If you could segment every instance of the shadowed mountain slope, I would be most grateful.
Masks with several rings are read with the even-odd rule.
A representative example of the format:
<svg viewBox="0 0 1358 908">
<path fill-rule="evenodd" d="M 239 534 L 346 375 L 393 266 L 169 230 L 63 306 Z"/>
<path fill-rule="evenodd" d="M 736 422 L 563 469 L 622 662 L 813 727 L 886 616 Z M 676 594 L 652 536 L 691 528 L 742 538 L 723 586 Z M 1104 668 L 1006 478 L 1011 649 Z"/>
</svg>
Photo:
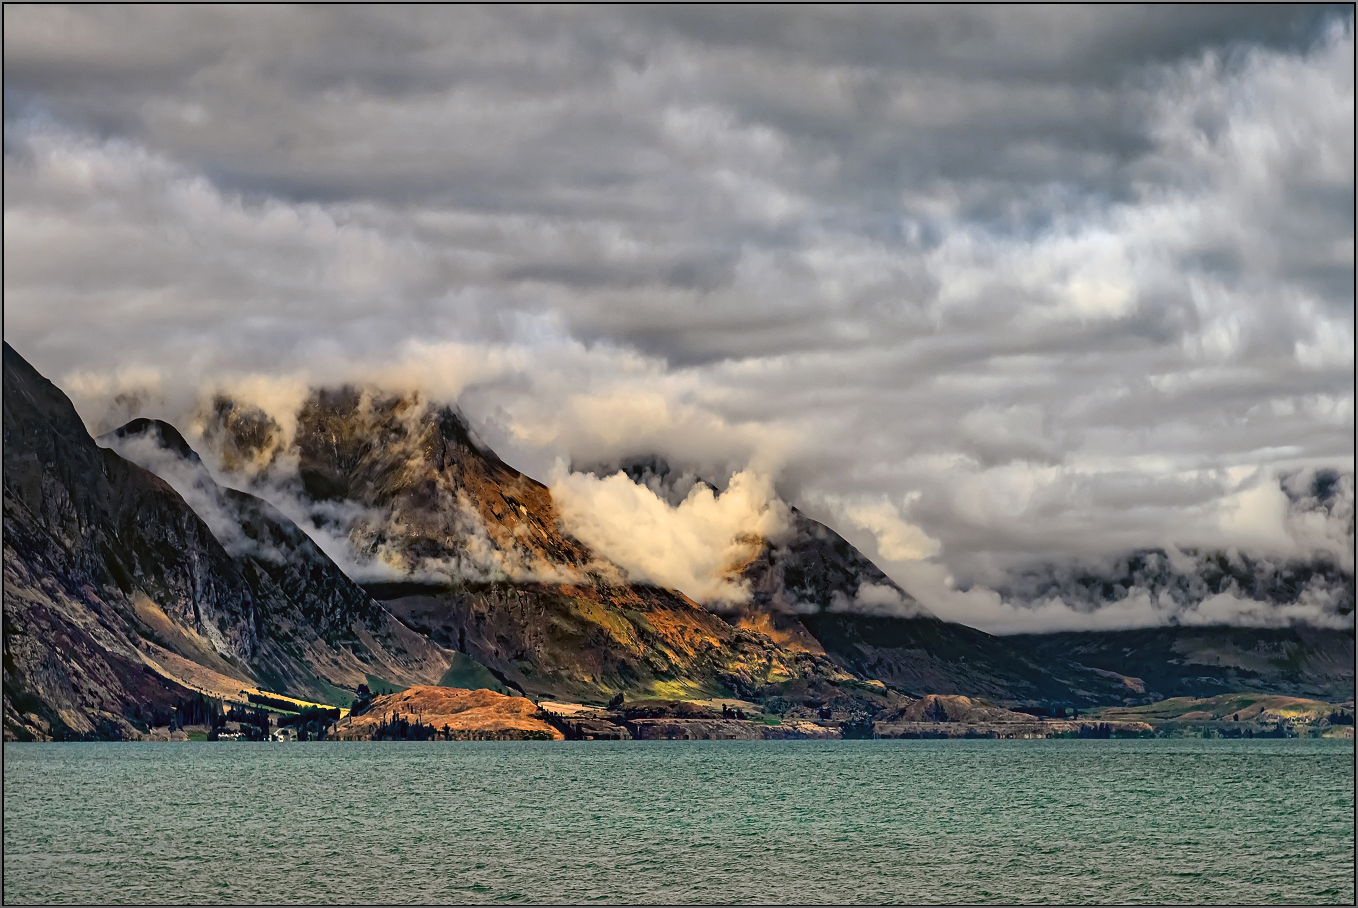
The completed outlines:
<svg viewBox="0 0 1358 908">
<path fill-rule="evenodd" d="M 741 623 L 768 623 L 790 639 L 809 639 L 836 664 L 855 675 L 878 679 L 914 696 L 930 693 L 981 696 L 1008 703 L 1059 703 L 1076 705 L 1136 702 L 1146 695 L 1136 684 L 1110 674 L 1093 672 L 1059 657 L 1035 659 L 1005 639 L 963 625 L 939 620 L 840 535 L 794 508 L 791 531 L 777 541 L 768 542 L 741 573 L 753 589 L 752 601 L 739 615 Z"/>
<path fill-rule="evenodd" d="M 450 655 L 406 627 L 352 581 L 295 523 L 262 499 L 216 484 L 198 456 L 173 426 L 161 421 L 136 420 L 99 439 L 168 481 L 206 522 L 240 568 L 264 608 L 269 630 L 259 656 L 250 664 L 254 674 L 276 690 L 327 701 L 348 696 L 334 685 L 350 691 L 373 675 L 398 684 L 430 682 L 447 668 Z"/>
<path fill-rule="evenodd" d="M 1073 632 L 1006 637 L 1007 641 L 1047 662 L 1077 662 L 1095 669 L 1136 676 L 1161 697 L 1211 697 L 1230 692 L 1253 691 L 1323 699 L 1336 702 L 1352 701 L 1355 691 L 1355 648 L 1353 632 L 1299 625 L 1286 628 L 1246 628 L 1222 626 L 1189 627 L 1179 626 L 1117 631 Z"/>
<path fill-rule="evenodd" d="M 435 679 L 448 667 L 448 656 L 404 627 L 347 578 L 297 528 L 263 502 L 211 486 L 271 548 L 273 557 L 228 552 L 209 526 L 168 482 L 94 442 L 67 398 L 7 344 L 4 348 L 4 708 L 6 737 L 131 736 L 142 717 L 188 694 L 187 686 L 218 693 L 262 686 L 304 698 L 330 700 L 344 693 L 333 686 L 364 679 L 365 668 L 417 680 Z M 188 448 L 175 432 L 169 447 Z"/>
</svg>

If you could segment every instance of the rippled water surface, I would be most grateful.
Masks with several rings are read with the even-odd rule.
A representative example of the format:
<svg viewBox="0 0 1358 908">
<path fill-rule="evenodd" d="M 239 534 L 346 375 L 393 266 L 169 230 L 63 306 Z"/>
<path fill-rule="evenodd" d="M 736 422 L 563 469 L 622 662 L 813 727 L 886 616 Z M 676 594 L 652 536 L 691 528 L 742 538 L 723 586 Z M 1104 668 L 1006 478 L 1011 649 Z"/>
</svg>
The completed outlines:
<svg viewBox="0 0 1358 908">
<path fill-rule="evenodd" d="M 236 744 L 65 744 L 4 746 L 4 896 L 6 903 L 324 902 L 927 903 L 1354 903 L 1354 750 L 1351 742 L 1294 740 L 960 741 Z"/>
</svg>

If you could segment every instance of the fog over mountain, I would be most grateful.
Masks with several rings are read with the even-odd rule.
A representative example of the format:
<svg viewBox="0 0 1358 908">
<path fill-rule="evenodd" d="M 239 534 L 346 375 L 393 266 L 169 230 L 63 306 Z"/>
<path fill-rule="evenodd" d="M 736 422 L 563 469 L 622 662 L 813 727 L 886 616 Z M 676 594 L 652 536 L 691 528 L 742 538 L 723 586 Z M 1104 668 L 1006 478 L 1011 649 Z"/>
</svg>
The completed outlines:
<svg viewBox="0 0 1358 908">
<path fill-rule="evenodd" d="M 458 408 L 473 440 L 545 485 L 568 532 L 633 575 L 720 608 L 749 595 L 734 572 L 763 539 L 795 531 L 793 508 L 844 535 L 932 615 L 996 632 L 1130 628 L 1177 622 L 1352 627 L 1354 420 L 1354 21 L 1351 7 L 877 8 L 215 8 L 7 6 L 4 12 L 5 338 L 68 395 L 95 436 L 145 416 L 180 429 L 216 482 L 266 497 L 350 573 L 362 560 L 300 505 L 288 471 L 301 411 L 316 389 L 353 385 Z M 234 459 L 212 427 L 218 401 L 259 408 L 280 460 Z M 149 448 L 126 453 L 168 480 L 236 556 L 201 475 Z M 617 472 L 646 458 L 666 464 L 665 475 Z"/>
</svg>

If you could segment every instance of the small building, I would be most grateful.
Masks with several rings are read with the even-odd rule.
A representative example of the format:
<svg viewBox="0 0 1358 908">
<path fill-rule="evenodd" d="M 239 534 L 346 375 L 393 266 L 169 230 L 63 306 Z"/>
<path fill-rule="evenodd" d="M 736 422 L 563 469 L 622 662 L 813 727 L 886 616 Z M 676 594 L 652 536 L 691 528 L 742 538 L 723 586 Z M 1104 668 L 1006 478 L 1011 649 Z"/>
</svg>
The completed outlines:
<svg viewBox="0 0 1358 908">
<path fill-rule="evenodd" d="M 282 742 L 293 742 L 297 741 L 297 734 L 296 730 L 290 727 L 279 727 L 271 736 L 271 740 Z"/>
</svg>

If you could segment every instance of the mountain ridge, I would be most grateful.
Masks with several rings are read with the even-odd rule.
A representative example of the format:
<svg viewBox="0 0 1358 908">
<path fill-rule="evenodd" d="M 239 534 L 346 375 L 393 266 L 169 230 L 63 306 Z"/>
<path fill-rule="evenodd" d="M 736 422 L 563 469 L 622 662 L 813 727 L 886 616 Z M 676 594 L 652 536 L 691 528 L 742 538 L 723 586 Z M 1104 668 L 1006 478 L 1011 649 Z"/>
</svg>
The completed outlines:
<svg viewBox="0 0 1358 908">
<path fill-rule="evenodd" d="M 142 417 L 92 440 L 66 396 L 5 344 L 5 737 L 132 737 L 147 715 L 204 686 L 234 694 L 254 685 L 312 701 L 342 703 L 365 680 L 413 688 L 456 676 L 526 695 L 602 703 L 618 696 L 675 700 L 731 697 L 767 703 L 832 702 L 846 721 L 862 722 L 901 697 L 962 696 L 1029 707 L 1134 706 L 1174 694 L 1221 693 L 1220 683 L 1352 697 L 1352 638 L 1321 631 L 1294 645 L 1267 631 L 1232 656 L 1234 668 L 1214 675 L 1176 649 L 1176 630 L 1145 638 L 1143 659 L 1114 658 L 1113 637 L 1001 638 L 935 617 L 838 533 L 791 507 L 787 531 L 762 540 L 734 573 L 751 597 L 718 613 L 673 590 L 629 579 L 627 572 L 565 530 L 548 487 L 510 466 L 477 440 L 455 407 L 359 388 L 312 389 L 289 431 L 264 411 L 220 397 L 212 402 L 201 437 L 237 489 L 221 485 L 205 460 L 172 424 Z"/>
</svg>

